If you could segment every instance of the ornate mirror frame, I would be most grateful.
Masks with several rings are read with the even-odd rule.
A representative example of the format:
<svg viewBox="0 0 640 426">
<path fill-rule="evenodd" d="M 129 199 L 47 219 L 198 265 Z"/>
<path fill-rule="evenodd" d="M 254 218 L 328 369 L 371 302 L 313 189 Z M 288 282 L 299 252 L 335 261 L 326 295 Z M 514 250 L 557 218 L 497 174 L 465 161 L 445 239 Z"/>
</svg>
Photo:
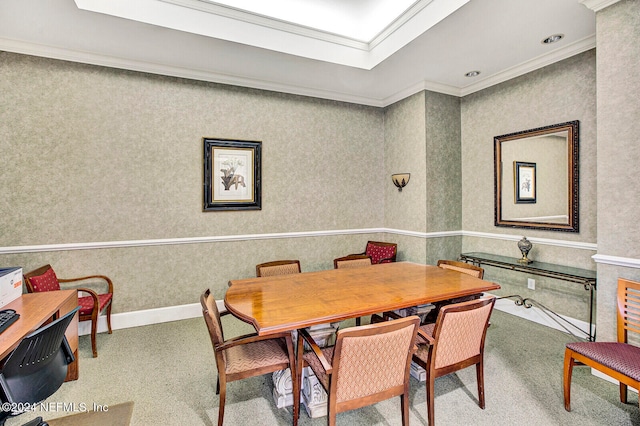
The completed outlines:
<svg viewBox="0 0 640 426">
<path fill-rule="evenodd" d="M 494 137 L 494 152 L 495 168 L 494 179 L 495 201 L 495 226 L 570 232 L 579 232 L 578 170 L 579 120 Z M 566 170 L 563 168 L 566 158 Z M 554 209 L 548 206 L 554 204 Z"/>
</svg>

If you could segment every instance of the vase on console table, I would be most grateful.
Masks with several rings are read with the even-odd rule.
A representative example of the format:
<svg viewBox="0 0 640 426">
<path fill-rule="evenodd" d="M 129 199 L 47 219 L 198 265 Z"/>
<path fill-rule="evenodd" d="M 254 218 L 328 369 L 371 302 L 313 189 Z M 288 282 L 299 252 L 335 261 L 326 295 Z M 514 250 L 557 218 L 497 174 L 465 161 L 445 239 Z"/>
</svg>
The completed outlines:
<svg viewBox="0 0 640 426">
<path fill-rule="evenodd" d="M 522 254 L 522 258 L 518 260 L 519 263 L 528 264 L 533 262 L 532 260 L 528 259 L 528 257 L 527 256 L 532 247 L 532 243 L 525 237 L 523 235 L 523 238 L 517 243 L 518 247 Z"/>
</svg>

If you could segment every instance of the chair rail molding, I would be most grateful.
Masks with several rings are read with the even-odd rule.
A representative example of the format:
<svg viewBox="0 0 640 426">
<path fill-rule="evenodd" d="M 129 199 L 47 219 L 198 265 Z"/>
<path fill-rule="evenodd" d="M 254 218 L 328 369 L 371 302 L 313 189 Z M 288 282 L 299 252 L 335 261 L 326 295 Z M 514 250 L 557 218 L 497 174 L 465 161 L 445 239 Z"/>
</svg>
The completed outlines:
<svg viewBox="0 0 640 426">
<path fill-rule="evenodd" d="M 110 241 L 94 242 L 13 246 L 0 247 L 0 255 L 10 254 L 101 249 L 108 248 L 121 248 L 168 245 L 197 244 L 236 241 L 301 238 L 344 235 L 369 234 L 381 233 L 406 236 L 426 239 L 463 236 L 494 239 L 509 241 L 518 241 L 522 238 L 522 234 L 503 234 L 458 230 L 425 232 L 387 228 L 362 228 L 360 229 L 326 230 L 322 231 L 294 232 L 255 234 L 211 236 L 158 239 Z M 528 238 L 531 242 L 541 245 L 547 245 L 567 248 L 597 251 L 597 244 L 591 243 L 541 238 Z"/>
<path fill-rule="evenodd" d="M 601 254 L 597 254 L 591 257 L 596 263 L 601 264 L 605 264 L 609 265 L 626 267 L 640 269 L 640 259 L 607 255 Z"/>
</svg>

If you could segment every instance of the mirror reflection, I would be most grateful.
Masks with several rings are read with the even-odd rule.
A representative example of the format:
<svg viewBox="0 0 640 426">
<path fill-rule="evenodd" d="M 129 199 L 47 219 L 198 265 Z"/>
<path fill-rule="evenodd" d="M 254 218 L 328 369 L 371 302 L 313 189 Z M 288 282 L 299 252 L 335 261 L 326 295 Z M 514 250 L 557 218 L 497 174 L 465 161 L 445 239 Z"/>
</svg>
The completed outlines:
<svg viewBox="0 0 640 426">
<path fill-rule="evenodd" d="M 570 122 L 494 137 L 495 161 L 495 225 L 522 228 L 530 228 L 574 232 L 578 232 L 578 160 L 578 121 Z"/>
</svg>

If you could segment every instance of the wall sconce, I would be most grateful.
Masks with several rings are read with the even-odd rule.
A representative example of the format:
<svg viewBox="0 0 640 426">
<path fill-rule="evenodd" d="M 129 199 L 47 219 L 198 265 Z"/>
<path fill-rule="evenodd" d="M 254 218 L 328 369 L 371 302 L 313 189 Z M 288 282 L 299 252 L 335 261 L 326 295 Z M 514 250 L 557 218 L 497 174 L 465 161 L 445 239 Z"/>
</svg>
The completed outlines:
<svg viewBox="0 0 640 426">
<path fill-rule="evenodd" d="M 408 184 L 410 177 L 410 173 L 401 173 L 399 174 L 394 174 L 391 176 L 393 182 L 396 187 L 398 187 L 399 192 L 401 192 L 403 187 L 404 187 Z"/>
</svg>

